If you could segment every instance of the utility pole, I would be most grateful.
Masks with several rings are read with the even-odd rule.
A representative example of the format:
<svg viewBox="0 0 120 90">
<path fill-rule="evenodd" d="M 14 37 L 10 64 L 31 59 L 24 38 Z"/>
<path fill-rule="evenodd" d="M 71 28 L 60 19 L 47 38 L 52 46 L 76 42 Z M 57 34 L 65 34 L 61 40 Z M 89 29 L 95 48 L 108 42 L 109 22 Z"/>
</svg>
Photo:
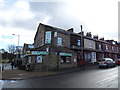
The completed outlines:
<svg viewBox="0 0 120 90">
<path fill-rule="evenodd" d="M 84 65 L 83 52 L 83 33 L 82 29 L 83 29 L 82 25 L 80 25 L 81 29 L 81 59 L 83 63 L 83 68 L 84 70 Z"/>
<path fill-rule="evenodd" d="M 50 50 L 49 45 L 46 49 L 46 53 L 47 57 L 46 62 L 46 70 L 48 73 L 48 67 L 49 63 L 47 62 L 49 62 L 49 58 Z"/>
</svg>

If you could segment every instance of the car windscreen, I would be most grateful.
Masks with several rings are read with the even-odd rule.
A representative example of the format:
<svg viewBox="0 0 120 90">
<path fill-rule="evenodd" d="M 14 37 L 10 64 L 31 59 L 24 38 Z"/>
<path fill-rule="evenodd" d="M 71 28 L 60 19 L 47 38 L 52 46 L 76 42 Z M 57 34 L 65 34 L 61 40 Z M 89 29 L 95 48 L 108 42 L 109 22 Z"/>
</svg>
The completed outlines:
<svg viewBox="0 0 120 90">
<path fill-rule="evenodd" d="M 105 59 L 101 59 L 98 61 L 105 61 Z"/>
</svg>

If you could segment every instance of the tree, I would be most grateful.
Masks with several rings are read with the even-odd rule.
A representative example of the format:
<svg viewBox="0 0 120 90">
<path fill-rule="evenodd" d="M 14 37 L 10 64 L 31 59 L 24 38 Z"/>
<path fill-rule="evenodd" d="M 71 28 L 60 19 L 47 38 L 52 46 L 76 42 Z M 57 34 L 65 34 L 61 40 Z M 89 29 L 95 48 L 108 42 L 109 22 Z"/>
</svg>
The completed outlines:
<svg viewBox="0 0 120 90">
<path fill-rule="evenodd" d="M 14 54 L 16 51 L 16 46 L 14 45 L 8 45 L 7 48 L 8 52 Z"/>
<path fill-rule="evenodd" d="M 5 49 L 0 49 L 0 53 L 2 53 L 6 52 Z"/>
</svg>

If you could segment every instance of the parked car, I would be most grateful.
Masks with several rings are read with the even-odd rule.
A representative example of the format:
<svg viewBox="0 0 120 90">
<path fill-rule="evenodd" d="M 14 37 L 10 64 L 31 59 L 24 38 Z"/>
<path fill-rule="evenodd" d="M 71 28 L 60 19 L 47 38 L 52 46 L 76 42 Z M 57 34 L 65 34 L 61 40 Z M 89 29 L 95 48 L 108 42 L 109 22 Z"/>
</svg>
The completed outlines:
<svg viewBox="0 0 120 90">
<path fill-rule="evenodd" d="M 99 60 L 98 66 L 99 68 L 104 67 L 109 67 L 107 68 L 111 67 L 115 67 L 116 65 L 115 61 L 113 59 L 109 58 L 103 58 Z"/>
<path fill-rule="evenodd" d="M 120 59 L 116 59 L 115 61 L 116 65 L 120 65 Z"/>
</svg>

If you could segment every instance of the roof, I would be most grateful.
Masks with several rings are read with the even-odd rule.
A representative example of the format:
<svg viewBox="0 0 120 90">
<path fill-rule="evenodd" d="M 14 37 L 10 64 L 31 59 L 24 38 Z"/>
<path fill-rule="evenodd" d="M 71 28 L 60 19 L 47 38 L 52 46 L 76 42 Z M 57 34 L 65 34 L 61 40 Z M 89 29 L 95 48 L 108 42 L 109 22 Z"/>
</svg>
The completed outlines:
<svg viewBox="0 0 120 90">
<path fill-rule="evenodd" d="M 53 31 L 59 32 L 65 34 L 69 35 L 72 34 L 77 34 L 73 32 L 72 32 L 59 28 L 52 26 L 47 25 L 40 23 L 37 29 L 37 31 L 35 35 L 34 40 L 36 37 L 38 32 L 41 25 L 45 27 L 49 27 L 53 29 Z"/>
<path fill-rule="evenodd" d="M 34 45 L 32 44 L 27 44 L 25 42 L 23 48 L 26 49 L 32 49 L 27 46 L 29 45 Z"/>
<path fill-rule="evenodd" d="M 36 37 L 38 32 L 41 25 L 45 27 L 49 27 L 53 29 L 51 30 L 58 32 L 69 35 L 73 35 L 82 36 L 80 34 L 72 32 L 62 29 L 52 26 L 47 25 L 40 23 L 37 29 L 36 36 L 35 34 L 34 40 Z M 84 38 L 96 41 L 108 44 L 111 44 L 111 43 L 104 41 L 106 40 L 102 41 L 104 40 L 95 39 L 91 37 L 85 36 L 83 35 Z M 112 45 L 113 45 L 114 44 L 112 44 Z"/>
<path fill-rule="evenodd" d="M 75 52 L 66 47 L 58 46 L 46 45 L 43 46 L 39 48 L 33 49 L 30 51 L 46 51 L 46 48 L 49 47 L 50 49 L 50 51 L 57 52 L 72 53 L 77 54 Z"/>
</svg>

